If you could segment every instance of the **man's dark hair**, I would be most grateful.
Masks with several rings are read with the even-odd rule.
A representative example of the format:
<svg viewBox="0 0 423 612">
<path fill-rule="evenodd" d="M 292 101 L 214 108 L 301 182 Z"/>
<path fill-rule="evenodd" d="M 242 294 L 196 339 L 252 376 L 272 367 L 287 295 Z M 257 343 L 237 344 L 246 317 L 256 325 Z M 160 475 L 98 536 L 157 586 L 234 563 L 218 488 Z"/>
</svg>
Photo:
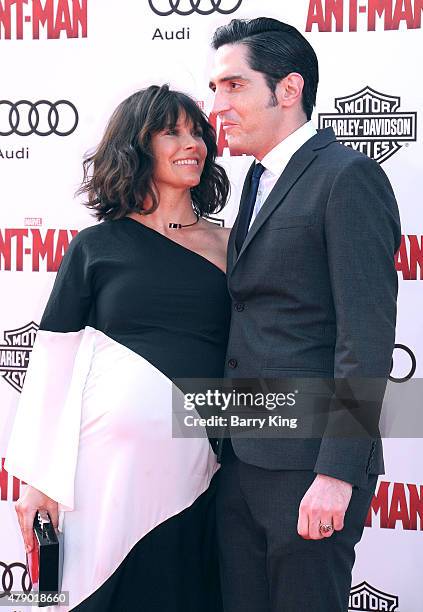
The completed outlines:
<svg viewBox="0 0 423 612">
<path fill-rule="evenodd" d="M 233 19 L 229 24 L 219 27 L 214 34 L 212 41 L 213 48 L 217 50 L 223 45 L 241 43 L 248 49 L 248 59 L 250 68 L 263 74 L 272 93 L 272 100 L 275 105 L 277 104 L 275 93 L 278 82 L 292 72 L 300 73 L 304 80 L 304 86 L 302 96 L 302 106 L 308 120 L 310 119 L 315 105 L 318 81 L 318 61 L 313 48 L 297 29 L 276 19 L 260 17 L 252 20 Z"/>
<path fill-rule="evenodd" d="M 229 194 L 230 184 L 224 169 L 216 163 L 217 148 L 215 131 L 196 102 L 186 94 L 169 89 L 168 85 L 158 86 L 154 85 L 133 94 L 123 101 L 114 111 L 101 141 L 95 151 L 86 157 L 83 163 L 84 174 L 82 184 L 76 194 L 87 196 L 86 206 L 94 212 L 98 220 L 120 218 L 131 212 L 152 213 L 159 206 L 159 196 L 153 180 L 154 160 L 151 144 L 152 136 L 164 129 L 174 128 L 181 114 L 185 116 L 201 134 L 207 149 L 207 153 L 200 183 L 190 190 L 194 209 L 200 216 L 206 216 L 223 209 Z M 151 199 L 152 205 L 146 211 L 143 204 L 148 195 Z"/>
</svg>

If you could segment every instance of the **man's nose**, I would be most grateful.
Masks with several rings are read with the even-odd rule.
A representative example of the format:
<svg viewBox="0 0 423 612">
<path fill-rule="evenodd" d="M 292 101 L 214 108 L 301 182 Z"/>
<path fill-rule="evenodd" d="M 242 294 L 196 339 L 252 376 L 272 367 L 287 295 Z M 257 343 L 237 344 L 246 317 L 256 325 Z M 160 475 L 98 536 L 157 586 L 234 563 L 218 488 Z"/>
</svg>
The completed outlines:
<svg viewBox="0 0 423 612">
<path fill-rule="evenodd" d="M 223 93 L 219 92 L 214 92 L 213 104 L 211 113 L 217 115 L 226 111 L 229 110 L 230 106 L 228 102 L 227 98 Z"/>
</svg>

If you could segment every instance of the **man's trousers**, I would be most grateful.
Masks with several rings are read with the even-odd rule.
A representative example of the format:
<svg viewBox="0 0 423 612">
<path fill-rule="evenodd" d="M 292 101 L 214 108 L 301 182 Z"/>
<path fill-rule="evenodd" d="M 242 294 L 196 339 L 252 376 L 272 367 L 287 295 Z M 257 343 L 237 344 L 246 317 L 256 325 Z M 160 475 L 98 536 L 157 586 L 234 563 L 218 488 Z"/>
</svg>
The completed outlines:
<svg viewBox="0 0 423 612">
<path fill-rule="evenodd" d="M 287 470 L 271 471 L 243 463 L 235 455 L 229 440 L 225 440 L 217 497 L 217 520 L 224 608 L 224 612 L 347 612 L 352 570 L 355 558 L 354 547 L 361 538 L 365 520 L 377 482 L 377 476 L 370 476 L 368 489 L 354 488 L 350 504 L 346 512 L 343 531 L 333 533 L 331 537 L 318 540 L 306 540 L 297 534 L 298 511 L 301 500 L 316 476 L 313 471 Z"/>
</svg>

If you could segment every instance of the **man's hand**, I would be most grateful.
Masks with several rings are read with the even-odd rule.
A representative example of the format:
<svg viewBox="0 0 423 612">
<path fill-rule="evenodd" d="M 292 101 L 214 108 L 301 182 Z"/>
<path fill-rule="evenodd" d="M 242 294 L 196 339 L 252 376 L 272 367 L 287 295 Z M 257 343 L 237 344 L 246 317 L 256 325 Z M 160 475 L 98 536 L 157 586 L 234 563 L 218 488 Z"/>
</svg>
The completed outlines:
<svg viewBox="0 0 423 612">
<path fill-rule="evenodd" d="M 304 496 L 300 504 L 297 528 L 299 535 L 306 539 L 312 539 L 316 540 L 331 536 L 334 530 L 339 531 L 343 529 L 345 513 L 349 505 L 352 493 L 352 485 L 346 482 L 326 475 L 318 474 Z M 326 533 L 320 531 L 320 524 L 325 525 L 333 525 L 333 529 Z"/>
</svg>

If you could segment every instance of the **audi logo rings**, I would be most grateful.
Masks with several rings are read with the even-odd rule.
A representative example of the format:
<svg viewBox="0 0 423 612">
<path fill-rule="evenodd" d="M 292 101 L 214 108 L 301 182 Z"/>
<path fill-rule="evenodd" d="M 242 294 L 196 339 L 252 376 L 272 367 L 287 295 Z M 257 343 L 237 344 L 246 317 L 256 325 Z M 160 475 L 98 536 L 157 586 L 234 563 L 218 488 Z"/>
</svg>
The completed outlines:
<svg viewBox="0 0 423 612">
<path fill-rule="evenodd" d="M 24 563 L 15 562 L 8 565 L 1 561 L 0 562 L 0 573 L 3 567 L 3 571 L 1 581 L 1 586 L 2 592 L 0 592 L 0 598 L 10 595 L 13 589 L 14 590 L 18 591 L 20 586 L 23 592 L 27 594 L 31 591 L 32 585 L 27 568 Z M 13 583 L 15 578 L 13 570 L 18 567 L 17 574 L 20 574 L 20 582 L 19 586 Z"/>
<path fill-rule="evenodd" d="M 394 369 L 394 357 L 392 358 L 390 376 L 389 374 L 389 379 L 391 382 L 400 383 L 406 382 L 411 379 L 414 375 L 416 370 L 416 358 L 414 354 L 410 348 L 405 345 L 401 344 L 394 344 L 394 355 L 396 351 L 402 351 L 406 355 L 402 355 L 400 359 L 400 366 L 405 367 L 405 368 L 401 375 L 393 376 L 392 373 Z M 404 359 L 409 362 L 404 364 Z"/>
<path fill-rule="evenodd" d="M 225 15 L 233 13 L 241 6 L 243 0 L 149 0 L 149 4 L 152 11 L 159 16 L 167 16 L 174 14 L 185 16 L 191 15 L 195 13 L 202 15 L 209 15 L 215 12 Z M 170 8 L 165 9 L 166 5 Z"/>
<path fill-rule="evenodd" d="M 28 100 L 20 100 L 15 103 L 5 100 L 0 100 L 0 136 L 9 136 L 13 134 L 20 136 L 27 136 L 34 134 L 41 136 L 47 136 L 54 134 L 61 136 L 67 136 L 71 134 L 76 130 L 79 119 L 78 112 L 74 104 L 67 100 L 59 100 L 54 103 L 44 100 L 40 100 L 34 103 Z"/>
</svg>

